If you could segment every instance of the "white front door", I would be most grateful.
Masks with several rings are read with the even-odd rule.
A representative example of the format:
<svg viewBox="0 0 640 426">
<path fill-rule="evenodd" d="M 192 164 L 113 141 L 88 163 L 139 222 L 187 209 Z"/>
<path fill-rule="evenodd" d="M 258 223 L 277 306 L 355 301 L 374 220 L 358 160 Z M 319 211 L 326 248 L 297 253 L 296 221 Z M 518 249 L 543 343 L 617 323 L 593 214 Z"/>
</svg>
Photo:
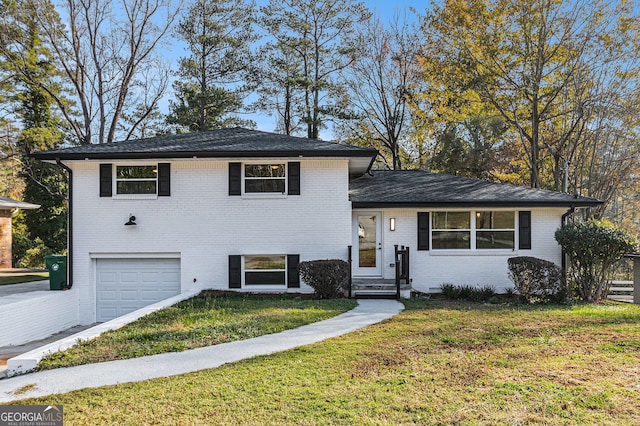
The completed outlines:
<svg viewBox="0 0 640 426">
<path fill-rule="evenodd" d="M 377 212 L 360 212 L 354 214 L 354 226 L 353 267 L 353 276 L 374 276 L 378 277 L 382 276 L 382 265 L 381 214 Z"/>
</svg>

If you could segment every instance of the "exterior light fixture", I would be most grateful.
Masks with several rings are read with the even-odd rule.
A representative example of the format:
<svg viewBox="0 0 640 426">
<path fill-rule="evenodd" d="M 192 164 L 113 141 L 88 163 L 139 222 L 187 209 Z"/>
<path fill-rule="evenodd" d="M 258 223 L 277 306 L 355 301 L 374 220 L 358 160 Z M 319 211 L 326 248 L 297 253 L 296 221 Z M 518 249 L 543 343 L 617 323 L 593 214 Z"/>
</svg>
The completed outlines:
<svg viewBox="0 0 640 426">
<path fill-rule="evenodd" d="M 133 226 L 137 225 L 135 221 L 136 219 L 136 217 L 130 214 L 128 222 L 127 222 L 123 225 L 128 226 L 134 225 Z"/>
<path fill-rule="evenodd" d="M 394 218 L 390 218 L 390 231 L 395 231 L 396 229 L 396 219 Z"/>
</svg>

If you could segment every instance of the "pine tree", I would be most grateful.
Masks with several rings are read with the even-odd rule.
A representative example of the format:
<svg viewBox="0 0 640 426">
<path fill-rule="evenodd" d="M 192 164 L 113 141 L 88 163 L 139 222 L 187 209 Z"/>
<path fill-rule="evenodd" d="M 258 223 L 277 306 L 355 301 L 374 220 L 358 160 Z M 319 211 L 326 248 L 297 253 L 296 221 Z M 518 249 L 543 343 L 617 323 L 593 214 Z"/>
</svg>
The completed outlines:
<svg viewBox="0 0 640 426">
<path fill-rule="evenodd" d="M 331 104 L 332 93 L 341 90 L 335 76 L 355 61 L 356 50 L 347 42 L 353 34 L 357 23 L 366 21 L 371 15 L 363 3 L 352 0 L 271 0 L 267 6 L 261 8 L 260 24 L 275 41 L 264 50 L 269 66 L 275 63 L 275 67 L 266 69 L 262 76 L 263 81 L 262 90 L 268 92 L 279 91 L 282 102 L 279 112 L 284 121 L 284 126 L 290 129 L 296 126 L 290 115 L 295 114 L 306 127 L 306 136 L 311 139 L 318 139 L 320 131 L 324 125 L 324 117 L 336 113 L 336 106 Z"/>
<path fill-rule="evenodd" d="M 199 131 L 241 125 L 250 126 L 251 122 L 238 118 L 237 113 L 242 107 L 244 89 L 241 85 L 243 77 L 250 67 L 251 59 L 250 45 L 256 39 L 252 29 L 253 3 L 246 4 L 243 0 L 197 0 L 189 9 L 178 25 L 177 33 L 187 44 L 190 55 L 180 59 L 178 74 L 181 79 L 173 84 L 176 99 L 170 102 L 170 113 L 167 118 L 167 123 L 179 126 L 177 130 Z"/>
<path fill-rule="evenodd" d="M 34 18 L 36 12 L 27 3 L 18 5 L 13 3 L 14 8 L 8 10 L 12 15 L 12 38 L 3 51 L 5 60 L 3 64 L 12 76 L 15 87 L 15 93 L 12 97 L 15 107 L 15 114 L 20 118 L 22 129 L 16 143 L 20 169 L 19 175 L 25 181 L 23 199 L 28 202 L 41 205 L 41 209 L 21 212 L 14 220 L 18 234 L 15 239 L 16 249 L 13 257 L 22 257 L 27 249 L 31 249 L 30 259 L 22 259 L 22 266 L 41 266 L 44 255 L 53 252 L 65 252 L 67 243 L 66 234 L 66 186 L 64 176 L 58 167 L 30 158 L 32 151 L 50 149 L 61 143 L 63 136 L 60 122 L 54 112 L 54 101 L 49 93 L 60 90 L 51 80 L 56 73 L 48 50 L 42 43 L 40 37 L 40 29 Z"/>
</svg>

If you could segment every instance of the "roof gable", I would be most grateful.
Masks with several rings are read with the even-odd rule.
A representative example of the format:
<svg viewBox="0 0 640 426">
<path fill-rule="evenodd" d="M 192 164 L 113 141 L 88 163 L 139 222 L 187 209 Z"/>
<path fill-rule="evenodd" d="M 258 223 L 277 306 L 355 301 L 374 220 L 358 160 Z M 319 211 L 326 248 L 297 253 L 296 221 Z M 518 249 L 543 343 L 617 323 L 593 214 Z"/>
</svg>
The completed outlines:
<svg viewBox="0 0 640 426">
<path fill-rule="evenodd" d="M 594 206 L 602 203 L 596 199 L 552 191 L 519 186 L 417 170 L 411 171 L 375 171 L 370 175 L 366 175 L 350 181 L 350 198 L 354 208 L 410 207 L 552 207 L 566 207 Z"/>
</svg>

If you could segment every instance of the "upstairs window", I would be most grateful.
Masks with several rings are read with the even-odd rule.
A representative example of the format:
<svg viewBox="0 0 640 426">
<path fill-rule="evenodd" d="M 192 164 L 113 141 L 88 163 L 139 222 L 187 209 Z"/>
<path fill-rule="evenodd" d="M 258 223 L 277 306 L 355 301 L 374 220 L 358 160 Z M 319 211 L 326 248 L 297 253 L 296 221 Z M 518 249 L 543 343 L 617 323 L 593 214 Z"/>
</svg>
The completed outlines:
<svg viewBox="0 0 640 426">
<path fill-rule="evenodd" d="M 286 164 L 244 164 L 244 193 L 275 193 L 286 194 Z"/>
<path fill-rule="evenodd" d="M 158 167 L 155 165 L 135 166 L 128 165 L 126 166 L 116 166 L 116 194 L 120 195 L 127 194 L 148 194 L 153 195 L 157 194 L 158 174 Z"/>
<path fill-rule="evenodd" d="M 169 197 L 171 194 L 171 163 L 159 163 L 156 165 L 125 165 L 99 164 L 99 197 L 109 197 L 121 195 L 124 198 L 153 198 L 153 196 L 164 197 Z"/>
</svg>

